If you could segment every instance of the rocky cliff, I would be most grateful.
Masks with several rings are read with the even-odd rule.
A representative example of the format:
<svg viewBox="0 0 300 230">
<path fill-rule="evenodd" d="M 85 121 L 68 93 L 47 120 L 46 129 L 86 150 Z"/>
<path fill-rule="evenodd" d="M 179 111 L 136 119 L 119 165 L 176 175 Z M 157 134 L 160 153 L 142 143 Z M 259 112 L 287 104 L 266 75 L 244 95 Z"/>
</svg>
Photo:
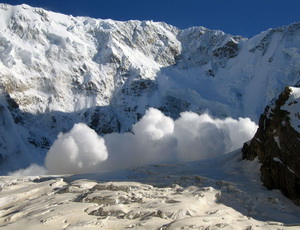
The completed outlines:
<svg viewBox="0 0 300 230">
<path fill-rule="evenodd" d="M 269 189 L 278 189 L 285 195 L 291 199 L 297 204 L 300 205 L 300 152 L 300 102 L 300 88 L 286 87 L 284 91 L 272 105 L 266 107 L 265 111 L 260 117 L 258 130 L 254 137 L 250 142 L 245 144 L 242 150 L 244 159 L 252 160 L 257 157 L 261 165 L 261 179 L 264 185 Z"/>
</svg>

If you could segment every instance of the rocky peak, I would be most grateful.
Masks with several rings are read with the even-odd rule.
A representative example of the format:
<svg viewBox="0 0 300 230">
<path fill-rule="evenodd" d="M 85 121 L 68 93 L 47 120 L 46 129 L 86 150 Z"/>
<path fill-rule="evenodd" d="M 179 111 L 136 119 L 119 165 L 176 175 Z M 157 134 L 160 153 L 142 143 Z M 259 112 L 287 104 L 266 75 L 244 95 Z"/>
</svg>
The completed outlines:
<svg viewBox="0 0 300 230">
<path fill-rule="evenodd" d="M 300 162 L 300 156 L 299 152 L 300 146 L 300 135 L 299 131 L 300 118 L 299 114 L 300 108 L 300 88 L 286 87 L 285 89 L 274 103 L 266 107 L 265 111 L 260 118 L 258 131 L 250 142 L 245 144 L 242 150 L 244 159 L 252 160 L 257 157 L 261 165 L 261 179 L 264 185 L 269 189 L 278 189 L 285 195 L 291 199 L 297 204 L 300 205 L 300 170 L 299 166 Z"/>
</svg>

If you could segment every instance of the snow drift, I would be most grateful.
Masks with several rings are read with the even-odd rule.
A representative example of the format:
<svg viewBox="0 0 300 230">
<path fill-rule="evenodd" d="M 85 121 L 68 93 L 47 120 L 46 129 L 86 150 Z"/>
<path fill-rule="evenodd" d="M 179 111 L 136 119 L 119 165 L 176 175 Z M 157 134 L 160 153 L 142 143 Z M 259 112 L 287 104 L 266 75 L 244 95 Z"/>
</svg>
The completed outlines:
<svg viewBox="0 0 300 230">
<path fill-rule="evenodd" d="M 240 118 L 237 120 L 230 118 L 222 119 L 214 119 L 210 115 L 206 114 L 199 115 L 191 112 L 184 112 L 179 119 L 174 120 L 166 116 L 160 111 L 151 107 L 142 119 L 132 127 L 132 132 L 107 134 L 103 138 L 99 137 L 94 131 L 84 124 L 76 124 L 69 133 L 60 134 L 47 154 L 45 164 L 50 173 L 54 174 L 63 173 L 87 173 L 106 170 L 125 168 L 138 165 L 162 162 L 177 162 L 199 160 L 205 159 L 229 152 L 241 147 L 244 142 L 252 138 L 257 128 L 256 124 L 248 118 Z"/>
</svg>

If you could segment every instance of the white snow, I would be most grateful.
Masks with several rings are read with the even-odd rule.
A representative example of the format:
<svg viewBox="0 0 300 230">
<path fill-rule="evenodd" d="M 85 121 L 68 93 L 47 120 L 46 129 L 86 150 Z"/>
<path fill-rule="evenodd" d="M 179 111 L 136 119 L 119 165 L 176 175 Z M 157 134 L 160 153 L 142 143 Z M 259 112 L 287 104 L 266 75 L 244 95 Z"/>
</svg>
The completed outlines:
<svg viewBox="0 0 300 230">
<path fill-rule="evenodd" d="M 251 139 L 254 135 L 257 128 L 256 124 L 249 119 L 242 119 L 236 120 L 231 118 L 227 118 L 223 120 L 213 118 L 207 114 L 200 115 L 190 112 L 184 112 L 179 119 L 174 120 L 166 116 L 160 111 L 151 107 L 142 119 L 132 127 L 132 132 L 107 134 L 102 137 L 98 137 L 94 131 L 83 124 L 76 124 L 70 132 L 65 134 L 60 134 L 47 154 L 45 161 L 45 165 L 51 174 L 74 173 L 87 173 L 108 170 L 126 168 L 145 164 L 194 161 L 208 158 L 227 153 L 242 147 L 243 143 Z"/>
<path fill-rule="evenodd" d="M 138 167 L 128 170 L 114 171 L 97 174 L 66 176 L 0 177 L 0 227 L 7 229 L 19 229 L 25 227 L 31 229 L 110 229 L 124 229 L 128 228 L 139 229 L 250 229 L 299 229 L 300 223 L 300 208 L 294 205 L 278 191 L 269 191 L 262 186 L 259 177 L 259 162 L 241 161 L 241 155 L 240 150 L 230 154 L 220 156 L 211 160 L 177 164 L 160 164 Z"/>
<path fill-rule="evenodd" d="M 206 108 L 215 116 L 248 117 L 256 121 L 266 105 L 283 90 L 286 85 L 295 85 L 297 81 L 297 71 L 300 66 L 297 25 L 267 31 L 250 39 L 236 37 L 228 35 L 221 31 L 215 31 L 200 27 L 196 27 L 181 31 L 165 23 L 132 21 L 123 22 L 68 16 L 24 5 L 20 6 L 12 6 L 1 4 L 1 25 L 0 48 L 1 84 L 12 91 L 11 96 L 19 103 L 21 110 L 35 114 L 56 110 L 64 112 L 72 112 L 96 106 L 112 105 L 119 111 L 130 105 L 139 104 L 140 110 L 144 112 L 146 108 L 160 106 L 165 96 L 174 96 L 182 98 L 192 105 L 189 110 L 202 113 Z M 158 85 L 159 92 L 148 95 L 146 101 L 139 101 L 139 97 L 119 95 L 120 90 L 129 86 L 131 81 L 142 78 L 154 80 Z M 214 56 L 214 51 L 224 46 L 229 40 L 238 45 L 237 56 L 233 58 Z M 122 120 L 124 131 L 136 121 L 127 113 Z M 91 92 L 83 90 L 88 83 L 93 83 L 95 87 L 91 97 Z M 10 84 L 15 84 L 15 88 L 10 89 Z M 214 77 L 207 74 L 210 70 Z M 87 69 L 83 71 L 82 67 L 86 65 Z"/>
<path fill-rule="evenodd" d="M 18 170 L 0 178 L 0 227 L 7 229 L 81 229 L 112 229 L 128 228 L 143 229 L 299 229 L 300 224 L 299 209 L 277 191 L 267 191 L 259 180 L 259 162 L 241 162 L 241 151 L 227 153 L 239 148 L 254 135 L 257 128 L 255 123 L 266 105 L 282 91 L 286 85 L 294 85 L 298 82 L 300 65 L 299 32 L 297 24 L 266 31 L 250 39 L 236 37 L 201 27 L 180 30 L 167 24 L 148 21 L 129 21 L 125 22 L 68 16 L 25 5 L 15 6 L 0 4 L 0 68 L 1 102 L 0 109 L 1 155 L 6 150 L 2 160 L 7 158 L 5 171 L 14 168 Z M 111 107 L 111 115 L 117 117 L 122 132 L 98 136 L 95 131 L 81 123 L 87 109 Z M 300 130 L 298 101 L 300 90 L 292 87 L 292 97 L 285 107 L 290 113 L 291 121 L 296 131 Z M 47 169 L 34 163 L 42 164 L 44 156 L 39 152 L 35 138 L 47 137 L 51 143 L 58 133 L 75 125 L 71 130 L 59 135 L 47 154 L 45 161 Z M 15 122 L 8 108 L 7 94 L 19 105 L 18 112 L 30 120 Z M 25 176 L 48 173 L 54 174 L 99 172 L 98 174 L 65 176 Z M 168 109 L 174 119 L 151 107 Z M 151 87 L 143 85 L 144 81 L 151 82 Z M 137 113 L 144 116 L 137 122 Z M 51 112 L 63 115 L 52 117 Z M 135 89 L 132 84 L 140 82 Z M 272 160 L 282 163 L 277 157 Z M 29 168 L 19 169 L 26 164 Z M 54 118 L 58 118 L 55 122 L 49 123 Z"/>
<path fill-rule="evenodd" d="M 36 164 L 31 164 L 28 168 L 24 169 L 22 169 L 12 172 L 7 175 L 15 177 L 34 176 L 45 175 L 49 172 L 45 169 L 45 167 L 40 166 Z"/>
<path fill-rule="evenodd" d="M 279 158 L 275 157 L 273 159 L 274 161 L 279 163 L 285 166 L 286 168 L 287 166 L 287 168 L 291 173 L 295 174 L 295 172 L 289 167 L 284 164 Z"/>
<path fill-rule="evenodd" d="M 279 149 L 281 149 L 279 137 L 278 136 L 274 136 L 274 139 Z"/>
<path fill-rule="evenodd" d="M 279 158 L 275 157 L 274 156 L 273 160 L 281 164 L 283 164 L 283 163 Z"/>
<path fill-rule="evenodd" d="M 289 116 L 292 127 L 298 132 L 300 132 L 300 92 L 300 88 L 290 87 L 291 90 L 291 94 L 288 100 L 285 104 L 281 109 L 285 110 L 289 112 Z"/>
<path fill-rule="evenodd" d="M 97 165 L 101 162 L 106 160 L 108 155 L 106 147 L 103 138 L 97 135 L 97 133 L 86 125 L 81 123 L 75 125 L 70 132 L 64 134 L 60 133 L 57 139 L 51 147 L 45 159 L 45 165 L 48 171 L 53 174 L 72 173 L 88 173 L 97 171 Z"/>
<path fill-rule="evenodd" d="M 294 174 L 296 173 L 289 167 L 287 167 L 290 172 Z"/>
</svg>

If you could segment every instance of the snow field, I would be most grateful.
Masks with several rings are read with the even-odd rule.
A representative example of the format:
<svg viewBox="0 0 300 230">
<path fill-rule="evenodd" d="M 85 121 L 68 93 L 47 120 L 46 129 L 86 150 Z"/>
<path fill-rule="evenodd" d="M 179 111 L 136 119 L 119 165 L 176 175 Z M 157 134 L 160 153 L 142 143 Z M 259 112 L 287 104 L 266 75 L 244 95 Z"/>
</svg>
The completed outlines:
<svg viewBox="0 0 300 230">
<path fill-rule="evenodd" d="M 0 212 L 0 227 L 7 229 L 19 229 L 25 226 L 30 229 L 135 229 L 275 229 L 298 229 L 300 223 L 299 208 L 277 191 L 267 191 L 259 181 L 258 169 L 259 165 L 257 161 L 251 162 L 241 162 L 240 151 L 236 152 L 205 161 L 175 164 L 160 164 L 136 167 L 129 170 L 122 170 L 85 175 L 59 176 L 5 177 L 0 177 L 0 204 L 2 208 Z"/>
</svg>

